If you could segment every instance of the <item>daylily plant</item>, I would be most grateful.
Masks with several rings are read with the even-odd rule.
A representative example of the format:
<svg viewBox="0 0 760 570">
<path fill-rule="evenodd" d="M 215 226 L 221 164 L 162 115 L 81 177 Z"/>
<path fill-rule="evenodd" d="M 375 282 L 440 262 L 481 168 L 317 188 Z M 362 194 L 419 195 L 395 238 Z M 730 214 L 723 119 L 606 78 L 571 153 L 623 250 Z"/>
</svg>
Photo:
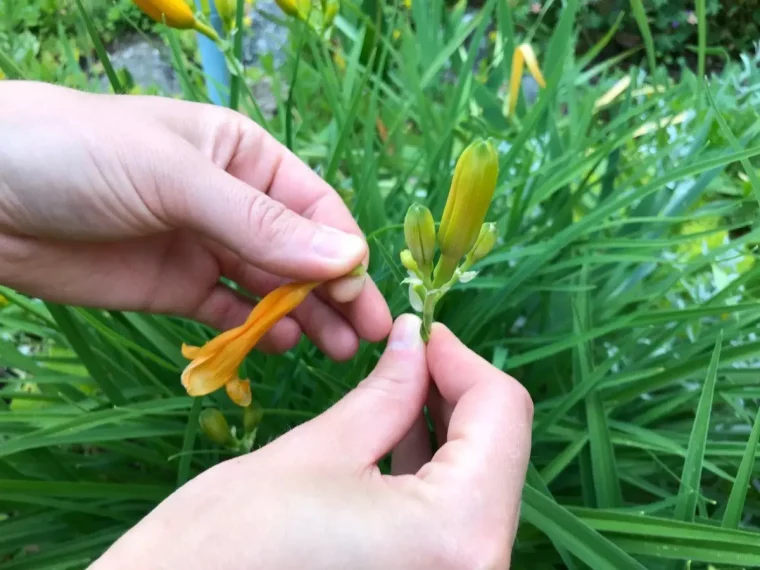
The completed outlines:
<svg viewBox="0 0 760 570">
<path fill-rule="evenodd" d="M 400 255 L 402 264 L 408 270 L 408 278 L 401 282 L 409 285 L 409 298 L 412 308 L 422 314 L 422 336 L 427 342 L 430 333 L 436 304 L 454 285 L 472 280 L 478 274 L 470 268 L 489 253 L 496 243 L 497 233 L 496 224 L 483 223 L 495 191 L 499 169 L 498 155 L 490 141 L 476 140 L 465 149 L 457 162 L 442 219 L 436 236 L 433 215 L 427 208 L 419 204 L 413 204 L 408 210 L 404 225 L 405 240 L 408 249 L 403 250 Z M 440 254 L 434 269 L 433 262 L 437 243 Z"/>
</svg>

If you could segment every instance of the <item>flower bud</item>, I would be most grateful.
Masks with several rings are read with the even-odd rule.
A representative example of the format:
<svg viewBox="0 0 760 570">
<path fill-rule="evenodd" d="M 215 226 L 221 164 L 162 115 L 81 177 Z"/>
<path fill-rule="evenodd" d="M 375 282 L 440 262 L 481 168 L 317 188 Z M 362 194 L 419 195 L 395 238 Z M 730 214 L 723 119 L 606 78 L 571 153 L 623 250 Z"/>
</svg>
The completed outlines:
<svg viewBox="0 0 760 570">
<path fill-rule="evenodd" d="M 429 209 L 422 205 L 415 203 L 408 209 L 404 223 L 404 232 L 407 246 L 416 264 L 423 269 L 432 267 L 435 251 L 436 238 L 435 233 L 435 223 L 432 214 Z"/>
<path fill-rule="evenodd" d="M 400 252 L 400 256 L 402 265 L 409 271 L 416 273 L 419 271 L 418 265 L 414 259 L 411 252 L 407 249 Z"/>
<path fill-rule="evenodd" d="M 263 417 L 263 411 L 256 401 L 252 401 L 250 405 L 243 409 L 243 421 L 244 433 L 247 435 L 253 432 L 259 425 Z"/>
<path fill-rule="evenodd" d="M 480 260 L 487 256 L 493 248 L 495 246 L 498 235 L 497 229 L 495 223 L 486 223 L 482 225 L 481 230 L 473 248 L 469 254 L 473 262 Z"/>
<path fill-rule="evenodd" d="M 219 445 L 227 447 L 234 445 L 234 439 L 232 435 L 228 424 L 222 413 L 217 408 L 207 408 L 202 411 L 199 417 L 200 428 L 207 437 Z"/>
<path fill-rule="evenodd" d="M 497 152 L 490 142 L 480 139 L 470 144 L 460 156 L 456 166 L 438 234 L 438 241 L 442 259 L 437 270 L 436 283 L 445 282 L 452 276 L 459 260 L 471 250 L 478 236 L 495 191 L 499 168 Z"/>
<path fill-rule="evenodd" d="M 325 6 L 323 2 L 324 24 L 325 28 L 329 28 L 334 21 L 339 11 L 340 6 L 338 1 L 333 1 L 335 2 L 330 2 Z"/>
<path fill-rule="evenodd" d="M 284 13 L 288 15 L 296 18 L 300 17 L 299 6 L 303 0 L 275 0 L 276 3 Z"/>
<path fill-rule="evenodd" d="M 133 0 L 139 9 L 156 22 L 163 23 L 172 28 L 179 29 L 193 29 L 207 36 L 213 40 L 218 40 L 218 36 L 214 30 L 196 19 L 192 10 L 184 0 Z"/>
<path fill-rule="evenodd" d="M 237 4 L 236 0 L 214 0 L 214 4 L 219 15 L 224 25 L 225 29 L 229 30 L 233 27 L 237 11 Z"/>
</svg>

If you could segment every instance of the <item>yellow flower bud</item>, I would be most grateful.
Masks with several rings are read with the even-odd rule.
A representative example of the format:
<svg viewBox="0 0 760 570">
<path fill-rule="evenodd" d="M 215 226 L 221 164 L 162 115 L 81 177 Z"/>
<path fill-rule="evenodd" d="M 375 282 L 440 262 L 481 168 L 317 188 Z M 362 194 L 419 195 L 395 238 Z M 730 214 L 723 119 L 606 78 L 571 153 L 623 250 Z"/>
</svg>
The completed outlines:
<svg viewBox="0 0 760 570">
<path fill-rule="evenodd" d="M 402 265 L 409 271 L 416 273 L 419 269 L 417 264 L 412 255 L 411 251 L 407 249 L 401 252 L 400 255 Z"/>
<path fill-rule="evenodd" d="M 133 0 L 139 9 L 156 22 L 163 23 L 172 28 L 179 29 L 194 29 L 215 41 L 219 39 L 218 36 L 214 30 L 196 19 L 192 10 L 184 0 Z"/>
<path fill-rule="evenodd" d="M 250 405 L 244 408 L 243 417 L 243 422 L 244 432 L 246 435 L 252 433 L 258 426 L 260 424 L 263 417 L 263 411 L 256 401 L 252 401 Z"/>
<path fill-rule="evenodd" d="M 332 24 L 339 11 L 340 6 L 338 1 L 328 3 L 326 7 L 324 7 L 324 27 L 329 28 Z"/>
<path fill-rule="evenodd" d="M 215 408 L 207 408 L 202 411 L 199 417 L 200 427 L 204 434 L 210 439 L 219 445 L 227 447 L 234 445 L 234 439 L 230 431 L 229 425 L 221 412 Z"/>
<path fill-rule="evenodd" d="M 237 4 L 236 0 L 214 0 L 215 7 L 223 23 L 226 30 L 232 29 L 235 21 L 237 10 Z"/>
<path fill-rule="evenodd" d="M 276 3 L 284 13 L 288 15 L 296 18 L 300 17 L 299 7 L 304 3 L 303 0 L 275 0 Z M 309 4 L 308 0 L 306 3 Z"/>
<path fill-rule="evenodd" d="M 435 233 L 435 223 L 432 214 L 429 209 L 422 205 L 414 203 L 408 210 L 404 222 L 404 232 L 407 246 L 414 260 L 421 269 L 429 271 L 432 266 L 435 253 L 436 236 Z"/>
<path fill-rule="evenodd" d="M 495 246 L 498 234 L 495 223 L 486 223 L 482 225 L 481 230 L 474 246 L 469 255 L 470 255 L 473 262 L 478 261 L 488 255 L 493 248 Z"/>
<path fill-rule="evenodd" d="M 494 194 L 499 171 L 498 155 L 491 142 L 479 139 L 468 146 L 460 156 L 456 166 L 438 234 L 438 242 L 441 253 L 441 259 L 436 270 L 435 284 L 441 285 L 449 280 L 453 274 L 460 259 L 472 249 L 478 236 Z"/>
</svg>

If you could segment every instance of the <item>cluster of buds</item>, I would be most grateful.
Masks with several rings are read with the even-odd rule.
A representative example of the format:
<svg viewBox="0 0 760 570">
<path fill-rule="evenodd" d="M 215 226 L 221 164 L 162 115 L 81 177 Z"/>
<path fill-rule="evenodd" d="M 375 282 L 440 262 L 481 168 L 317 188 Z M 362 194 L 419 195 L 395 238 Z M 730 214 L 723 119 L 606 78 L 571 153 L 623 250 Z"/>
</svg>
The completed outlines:
<svg viewBox="0 0 760 570">
<path fill-rule="evenodd" d="M 199 417 L 200 427 L 205 436 L 218 445 L 230 451 L 241 454 L 250 452 L 254 445 L 257 431 L 263 416 L 261 408 L 254 401 L 243 409 L 243 430 L 242 435 L 238 437 L 236 426 L 230 427 L 224 415 L 217 408 L 207 408 L 202 411 Z"/>
<path fill-rule="evenodd" d="M 403 283 L 409 285 L 409 300 L 413 309 L 423 315 L 422 336 L 428 341 L 436 304 L 457 282 L 465 283 L 476 277 L 477 273 L 470 268 L 491 252 L 497 240 L 497 229 L 495 223 L 483 223 L 494 194 L 499 171 L 497 151 L 489 141 L 476 140 L 465 149 L 458 159 L 440 226 L 436 235 L 434 218 L 429 209 L 422 205 L 414 203 L 408 210 L 404 222 L 404 234 L 407 248 L 400 253 L 401 263 L 409 273 Z M 436 262 L 434 258 L 437 249 L 440 253 Z"/>
</svg>

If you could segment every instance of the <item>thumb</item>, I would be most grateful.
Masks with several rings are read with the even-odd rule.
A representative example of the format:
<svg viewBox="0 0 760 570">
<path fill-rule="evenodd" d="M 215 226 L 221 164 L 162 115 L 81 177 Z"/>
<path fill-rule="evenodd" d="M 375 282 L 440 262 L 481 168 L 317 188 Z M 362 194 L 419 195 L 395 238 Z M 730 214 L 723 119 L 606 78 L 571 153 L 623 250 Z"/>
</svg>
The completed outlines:
<svg viewBox="0 0 760 570">
<path fill-rule="evenodd" d="M 182 160 L 182 164 L 172 172 L 172 194 L 184 197 L 181 206 L 169 212 L 172 224 L 182 227 L 190 227 L 228 248 L 249 263 L 276 275 L 296 279 L 325 281 L 341 277 L 362 263 L 368 252 L 367 244 L 361 237 L 344 232 L 301 216 L 267 195 L 226 172 L 188 145 L 188 151 L 194 154 L 194 160 Z"/>
<path fill-rule="evenodd" d="M 374 464 L 398 444 L 411 428 L 422 409 L 428 391 L 429 377 L 424 344 L 420 336 L 420 319 L 413 315 L 403 315 L 396 320 L 390 335 L 386 350 L 372 373 L 340 401 L 322 415 L 303 426 L 306 439 L 314 441 L 310 449 L 317 450 L 320 457 L 341 458 L 337 460 L 353 468 L 364 469 Z"/>
</svg>

